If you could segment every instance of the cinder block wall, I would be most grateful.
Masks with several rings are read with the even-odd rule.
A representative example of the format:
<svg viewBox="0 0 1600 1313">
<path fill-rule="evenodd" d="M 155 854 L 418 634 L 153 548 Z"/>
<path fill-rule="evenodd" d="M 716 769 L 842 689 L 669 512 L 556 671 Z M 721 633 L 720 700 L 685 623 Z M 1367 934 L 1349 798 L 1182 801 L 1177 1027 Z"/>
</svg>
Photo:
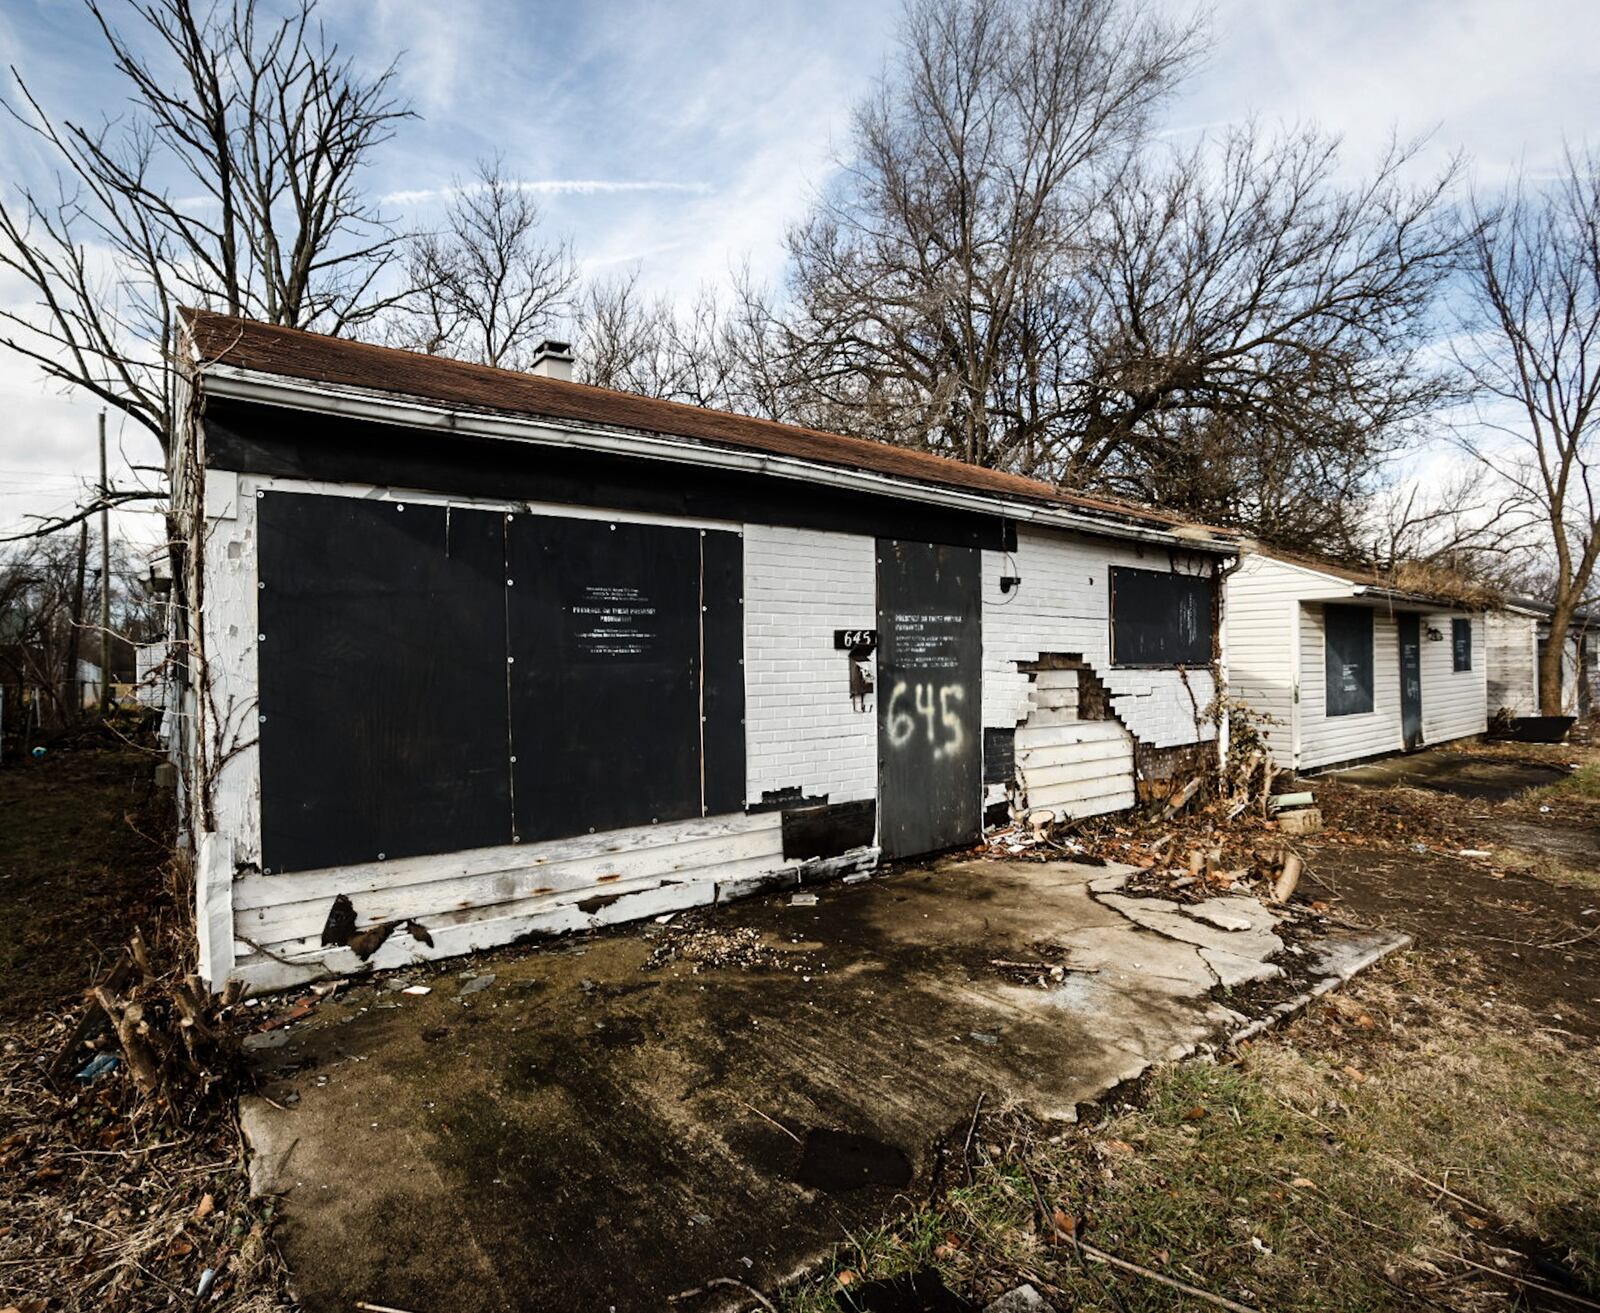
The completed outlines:
<svg viewBox="0 0 1600 1313">
<path fill-rule="evenodd" d="M 862 711 L 851 706 L 848 656 L 832 646 L 835 628 L 871 628 L 876 626 L 876 541 L 869 536 L 755 525 L 745 526 L 745 579 L 747 802 L 759 803 L 764 791 L 797 787 L 807 796 L 826 794 L 834 802 L 876 797 L 877 762 L 875 701 L 870 695 Z"/>
</svg>

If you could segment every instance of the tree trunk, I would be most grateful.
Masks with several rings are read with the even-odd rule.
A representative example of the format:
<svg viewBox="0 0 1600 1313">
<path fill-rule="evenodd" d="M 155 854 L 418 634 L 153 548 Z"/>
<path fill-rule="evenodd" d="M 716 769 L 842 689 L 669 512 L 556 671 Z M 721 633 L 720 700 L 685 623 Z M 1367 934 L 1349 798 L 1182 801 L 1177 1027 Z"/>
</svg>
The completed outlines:
<svg viewBox="0 0 1600 1313">
<path fill-rule="evenodd" d="M 1547 716 L 1565 715 L 1562 684 L 1563 660 L 1575 604 L 1569 602 L 1557 602 L 1549 620 L 1549 635 L 1539 662 L 1538 685 L 1540 713 Z"/>
</svg>

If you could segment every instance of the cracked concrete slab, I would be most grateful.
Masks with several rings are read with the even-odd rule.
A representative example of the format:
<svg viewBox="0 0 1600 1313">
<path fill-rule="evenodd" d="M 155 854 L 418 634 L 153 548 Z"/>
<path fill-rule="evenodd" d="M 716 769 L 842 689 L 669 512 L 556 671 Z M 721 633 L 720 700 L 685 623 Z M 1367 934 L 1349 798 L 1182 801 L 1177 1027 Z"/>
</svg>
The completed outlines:
<svg viewBox="0 0 1600 1313">
<path fill-rule="evenodd" d="M 1276 924 L 1270 918 L 1264 923 L 1256 919 L 1244 929 L 1223 929 L 1186 914 L 1184 906 L 1167 899 L 1133 897 L 1118 893 L 1096 894 L 1097 901 L 1122 913 L 1138 925 L 1171 939 L 1227 954 L 1264 960 L 1282 951 L 1284 942 L 1266 925 Z"/>
<path fill-rule="evenodd" d="M 1251 929 L 1228 930 L 1162 904 L 1113 892 L 1126 871 L 1061 863 L 962 861 L 822 890 L 814 908 L 773 897 L 720 908 L 700 923 L 756 932 L 768 951 L 759 967 L 650 962 L 679 927 L 651 927 L 493 956 L 493 981 L 475 993 L 457 989 L 448 963 L 426 997 L 387 992 L 380 983 L 352 985 L 288 1031 L 284 1045 L 252 1053 L 266 1095 L 242 1107 L 257 1190 L 282 1196 L 279 1235 L 306 1313 L 370 1304 L 479 1313 L 533 1307 L 660 1310 L 669 1295 L 727 1271 L 768 1288 L 825 1250 L 845 1229 L 876 1224 L 930 1180 L 941 1135 L 964 1127 L 980 1094 L 1060 1119 L 1146 1069 L 1237 1031 L 1245 1019 L 1218 996 L 1218 984 L 1273 969 L 1274 923 L 1227 901 L 1224 914 L 1251 919 Z M 1007 964 L 1045 959 L 1070 966 L 1041 987 Z M 1332 978 L 1372 946 L 1316 959 Z"/>
</svg>

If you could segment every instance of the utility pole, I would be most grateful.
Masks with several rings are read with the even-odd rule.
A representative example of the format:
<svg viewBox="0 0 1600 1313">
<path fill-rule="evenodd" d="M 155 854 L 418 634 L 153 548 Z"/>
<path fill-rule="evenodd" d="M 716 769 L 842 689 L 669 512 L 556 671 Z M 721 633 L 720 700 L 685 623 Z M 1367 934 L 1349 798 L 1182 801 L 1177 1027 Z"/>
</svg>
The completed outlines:
<svg viewBox="0 0 1600 1313">
<path fill-rule="evenodd" d="M 84 611 L 88 540 L 88 526 L 86 520 L 81 521 L 76 567 L 75 588 L 71 613 L 66 662 L 64 703 L 68 718 L 74 722 L 81 719 L 83 711 L 83 691 L 79 673 L 79 660 L 85 615 Z"/>
<path fill-rule="evenodd" d="M 111 586 L 109 520 L 109 489 L 107 473 L 106 430 L 106 414 L 103 408 L 99 414 L 100 491 L 102 504 L 100 523 L 102 539 L 101 548 L 102 597 L 101 602 L 101 710 L 103 717 L 109 713 L 111 694 Z"/>
</svg>

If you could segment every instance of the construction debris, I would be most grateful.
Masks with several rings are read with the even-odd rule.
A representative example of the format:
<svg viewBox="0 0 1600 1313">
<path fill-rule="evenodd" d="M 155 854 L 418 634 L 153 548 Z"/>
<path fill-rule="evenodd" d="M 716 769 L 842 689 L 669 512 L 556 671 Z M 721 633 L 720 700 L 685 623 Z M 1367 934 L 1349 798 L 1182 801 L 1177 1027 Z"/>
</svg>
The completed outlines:
<svg viewBox="0 0 1600 1313">
<path fill-rule="evenodd" d="M 645 970 L 660 969 L 677 961 L 688 964 L 692 972 L 729 967 L 787 969 L 796 973 L 817 974 L 822 970 L 808 952 L 799 949 L 781 948 L 767 941 L 761 932 L 749 927 L 723 927 L 696 919 L 687 919 L 669 927 L 659 936 L 644 965 Z"/>
</svg>

